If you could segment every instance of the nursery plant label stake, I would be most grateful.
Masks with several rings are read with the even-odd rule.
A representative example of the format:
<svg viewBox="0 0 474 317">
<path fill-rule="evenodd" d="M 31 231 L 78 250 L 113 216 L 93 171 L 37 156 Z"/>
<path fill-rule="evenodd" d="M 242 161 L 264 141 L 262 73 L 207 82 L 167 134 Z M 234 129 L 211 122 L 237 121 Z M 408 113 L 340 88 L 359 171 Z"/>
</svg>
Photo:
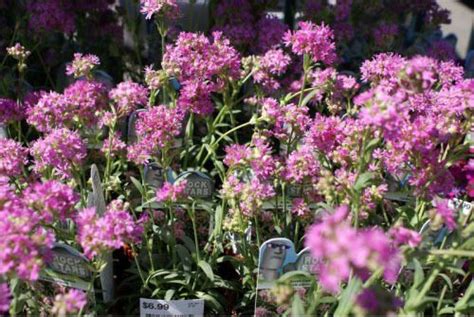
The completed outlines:
<svg viewBox="0 0 474 317">
<path fill-rule="evenodd" d="M 0 126 L 0 139 L 4 139 L 8 138 L 7 132 L 5 126 L 1 125 Z"/>
<path fill-rule="evenodd" d="M 144 170 L 144 174 L 145 182 L 151 187 L 155 189 L 161 188 L 163 186 L 165 178 L 164 177 L 164 170 L 158 163 L 154 162 L 150 162 L 145 164 Z"/>
<path fill-rule="evenodd" d="M 88 207 L 95 207 L 98 215 L 101 216 L 105 213 L 106 205 L 99 171 L 96 165 L 94 163 L 91 167 L 91 176 L 93 192 L 92 195 L 92 199 L 88 202 L 94 203 Z M 113 276 L 112 255 L 111 253 L 107 253 L 104 258 L 106 262 L 105 268 L 101 271 L 100 275 L 100 279 L 102 288 L 103 298 L 104 302 L 109 302 L 113 300 L 114 286 Z"/>
<path fill-rule="evenodd" d="M 147 110 L 143 109 L 138 109 L 131 114 L 129 118 L 128 124 L 127 143 L 131 144 L 135 143 L 138 139 L 136 132 L 136 122 L 139 116 L 140 111 L 141 112 L 145 112 Z"/>
<path fill-rule="evenodd" d="M 176 182 L 182 181 L 186 181 L 185 195 L 190 197 L 200 199 L 207 199 L 211 198 L 214 190 L 214 185 L 212 180 L 210 177 L 203 173 L 195 171 L 188 171 L 184 172 L 177 177 Z"/>
<path fill-rule="evenodd" d="M 55 243 L 52 252 L 53 256 L 52 260 L 41 273 L 40 278 L 41 280 L 55 283 L 68 287 L 84 290 L 88 289 L 90 279 L 92 275 L 88 265 L 88 259 L 75 249 L 63 243 Z"/>
<path fill-rule="evenodd" d="M 204 316 L 204 300 L 199 299 L 191 300 L 169 300 L 171 301 L 140 298 L 140 317 L 163 317 L 168 316 L 179 317 L 183 316 L 190 317 L 197 317 Z"/>
</svg>

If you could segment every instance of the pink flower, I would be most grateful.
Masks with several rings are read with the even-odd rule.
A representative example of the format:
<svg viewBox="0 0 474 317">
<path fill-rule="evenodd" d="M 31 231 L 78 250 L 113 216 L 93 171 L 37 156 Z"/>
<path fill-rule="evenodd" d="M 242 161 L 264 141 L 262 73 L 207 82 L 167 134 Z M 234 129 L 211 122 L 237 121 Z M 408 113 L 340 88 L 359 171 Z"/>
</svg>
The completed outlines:
<svg viewBox="0 0 474 317">
<path fill-rule="evenodd" d="M 13 121 L 19 121 L 23 119 L 24 117 L 24 111 L 20 105 L 15 101 L 10 99 L 2 98 L 0 98 L 0 125 L 4 125 L 9 123 Z"/>
<path fill-rule="evenodd" d="M 27 9 L 31 16 L 29 23 L 29 28 L 35 32 L 45 31 L 46 32 L 57 32 L 57 31 L 70 34 L 74 32 L 75 28 L 75 15 L 71 13 L 74 12 L 71 2 L 66 2 L 59 0 L 47 0 L 43 1 L 28 1 Z"/>
<path fill-rule="evenodd" d="M 337 208 L 333 214 L 327 215 L 318 223 L 311 226 L 306 234 L 305 244 L 310 250 L 313 257 L 321 260 L 315 267 L 322 287 L 328 291 L 335 293 L 339 291 L 341 282 L 347 280 L 352 272 L 363 279 L 367 279 L 370 273 L 382 268 L 384 272 L 384 277 L 387 282 L 394 283 L 397 276 L 401 260 L 398 250 L 394 248 L 390 240 L 380 229 L 375 229 L 358 230 L 352 227 L 348 221 L 349 210 L 347 206 L 342 206 Z"/>
<path fill-rule="evenodd" d="M 70 187 L 55 180 L 51 180 L 44 183 L 35 183 L 26 188 L 23 194 L 22 200 L 28 207 L 37 212 L 42 221 L 46 223 L 51 223 L 56 220 L 60 220 L 63 221 L 72 216 L 75 211 L 74 207 L 79 200 L 79 195 Z"/>
<path fill-rule="evenodd" d="M 80 290 L 70 289 L 66 294 L 60 294 L 56 295 L 53 306 L 51 312 L 57 316 L 67 316 L 72 314 L 76 314 L 87 305 L 87 297 L 86 293 Z"/>
<path fill-rule="evenodd" d="M 443 222 L 447 227 L 449 230 L 453 230 L 457 228 L 457 223 L 455 215 L 455 211 L 449 206 L 449 204 L 448 200 L 444 199 L 442 200 L 438 200 L 437 199 L 435 209 L 436 211 L 436 215 L 440 216 Z"/>
<path fill-rule="evenodd" d="M 362 79 L 367 82 L 370 81 L 377 83 L 383 80 L 393 80 L 393 79 L 403 67 L 406 61 L 404 58 L 397 54 L 391 53 L 381 53 L 374 56 L 371 60 L 367 60 L 362 64 L 361 69 Z"/>
<path fill-rule="evenodd" d="M 100 59 L 95 55 L 90 54 L 84 55 L 80 53 L 75 53 L 72 63 L 68 64 L 66 68 L 66 75 L 73 75 L 76 79 L 83 76 L 89 78 L 92 76 L 92 72 L 96 67 L 100 65 Z"/>
<path fill-rule="evenodd" d="M 8 312 L 10 305 L 11 295 L 9 287 L 7 283 L 0 283 L 0 313 L 3 313 Z"/>
<path fill-rule="evenodd" d="M 255 50 L 259 53 L 266 52 L 275 48 L 280 45 L 282 39 L 285 33 L 288 29 L 287 25 L 278 18 L 274 16 L 270 15 L 266 15 L 258 20 L 254 28 L 257 32 L 257 39 L 251 44 L 256 45 Z"/>
<path fill-rule="evenodd" d="M 140 243 L 143 230 L 143 223 L 140 221 L 135 221 L 131 215 L 127 212 L 127 209 L 121 201 L 115 200 L 110 203 L 104 215 L 99 217 L 94 208 L 87 208 L 79 212 L 75 220 L 78 227 L 78 233 L 77 240 L 84 250 L 84 254 L 91 259 L 102 254 L 122 247 L 126 243 Z"/>
<path fill-rule="evenodd" d="M 158 18 L 164 17 L 169 18 L 173 18 L 177 16 L 179 11 L 179 8 L 177 4 L 176 0 L 140 0 L 141 6 L 141 12 L 146 15 L 145 18 L 150 20 L 154 15 Z"/>
<path fill-rule="evenodd" d="M 27 149 L 21 146 L 21 144 L 13 140 L 7 139 L 0 139 L 0 176 L 6 176 L 13 177 L 18 176 L 22 174 L 22 169 L 28 161 L 27 157 L 28 153 Z"/>
<path fill-rule="evenodd" d="M 420 234 L 418 232 L 405 228 L 402 226 L 395 226 L 390 229 L 389 234 L 394 242 L 397 246 L 407 245 L 413 248 L 417 247 L 421 242 L 422 238 Z"/>
<path fill-rule="evenodd" d="M 318 175 L 320 170 L 320 166 L 316 156 L 313 150 L 308 146 L 304 146 L 299 149 L 291 153 L 286 163 L 285 177 L 288 181 L 296 183 L 302 183 L 306 181 L 313 181 Z"/>
<path fill-rule="evenodd" d="M 283 74 L 286 70 L 292 59 L 287 55 L 280 49 L 274 49 L 266 52 L 263 56 L 259 57 L 258 62 L 257 70 L 253 75 L 255 83 L 260 84 L 268 91 L 272 91 L 276 90 L 280 88 L 280 84 L 275 78 Z"/>
<path fill-rule="evenodd" d="M 52 233 L 40 226 L 40 218 L 34 211 L 28 208 L 18 199 L 11 189 L 4 185 L 0 186 L 0 232 L 2 232 L 2 239 L 0 239 L 0 275 L 15 276 L 23 280 L 33 281 L 39 279 L 39 274 L 46 261 L 50 259 L 51 251 L 54 241 L 54 237 Z"/>
<path fill-rule="evenodd" d="M 120 136 L 120 132 L 117 132 L 113 134 L 109 134 L 108 138 L 104 140 L 103 145 L 101 149 L 101 152 L 106 155 L 111 155 L 111 157 L 115 157 L 124 153 L 127 147 L 126 143 L 121 140 Z"/>
<path fill-rule="evenodd" d="M 184 198 L 185 194 L 185 191 L 187 183 L 186 181 L 180 181 L 179 183 L 175 183 L 173 184 L 169 182 L 165 182 L 163 186 L 156 192 L 157 201 L 162 202 L 175 202 L 182 198 Z"/>
<path fill-rule="evenodd" d="M 319 25 L 316 25 L 311 22 L 298 22 L 299 30 L 293 32 L 289 31 L 285 34 L 284 39 L 286 46 L 291 47 L 293 52 L 298 55 L 302 55 L 309 54 L 314 63 L 321 62 L 327 65 L 332 65 L 337 59 L 333 32 L 330 28 L 323 24 Z"/>
<path fill-rule="evenodd" d="M 211 100 L 211 93 L 221 91 L 228 80 L 235 80 L 239 78 L 240 74 L 240 57 L 237 51 L 232 47 L 227 39 L 223 38 L 221 33 L 214 32 L 212 42 L 202 34 L 198 34 L 181 32 L 174 46 L 169 45 L 163 59 L 163 68 L 168 75 L 176 77 L 182 86 L 181 93 L 178 103 L 181 109 L 191 111 L 199 114 L 206 115 L 211 113 L 213 108 Z"/>
<path fill-rule="evenodd" d="M 118 84 L 116 88 L 112 89 L 109 93 L 109 97 L 116 105 L 116 111 L 119 118 L 129 115 L 136 110 L 139 105 L 146 105 L 148 101 L 148 90 L 141 85 L 130 81 L 126 81 Z"/>
<path fill-rule="evenodd" d="M 60 177 L 67 178 L 72 176 L 73 170 L 83 164 L 87 154 L 86 146 L 78 133 L 67 129 L 55 129 L 44 137 L 35 141 L 31 147 L 30 152 L 35 160 L 34 170 L 38 172 L 44 172 L 48 169 L 54 169 Z"/>
<path fill-rule="evenodd" d="M 251 149 L 245 145 L 233 144 L 228 146 L 225 149 L 226 155 L 223 161 L 227 166 L 232 167 L 240 164 L 244 164 L 250 159 L 252 152 L 251 154 Z"/>
<path fill-rule="evenodd" d="M 148 159 L 156 156 L 161 149 L 172 146 L 175 137 L 177 137 L 181 132 L 181 128 L 183 116 L 182 112 L 175 108 L 169 108 L 164 105 L 149 108 L 147 112 L 140 112 L 136 123 L 136 128 L 138 139 L 136 143 L 129 147 L 128 152 L 128 159 L 138 164 L 142 164 Z"/>
<path fill-rule="evenodd" d="M 302 218 L 306 217 L 311 214 L 311 209 L 310 211 L 309 207 L 303 198 L 295 198 L 294 200 L 293 198 L 291 212 L 295 215 Z"/>
</svg>

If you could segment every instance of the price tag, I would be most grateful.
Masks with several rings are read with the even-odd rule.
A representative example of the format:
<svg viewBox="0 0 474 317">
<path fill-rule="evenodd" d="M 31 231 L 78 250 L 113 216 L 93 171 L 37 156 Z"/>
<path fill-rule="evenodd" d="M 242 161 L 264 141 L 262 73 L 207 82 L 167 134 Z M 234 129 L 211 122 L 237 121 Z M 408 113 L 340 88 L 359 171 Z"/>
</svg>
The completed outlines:
<svg viewBox="0 0 474 317">
<path fill-rule="evenodd" d="M 140 317 L 163 317 L 167 316 L 180 317 L 202 317 L 204 314 L 204 300 L 173 300 L 169 301 L 163 300 L 148 299 L 140 298 Z"/>
</svg>

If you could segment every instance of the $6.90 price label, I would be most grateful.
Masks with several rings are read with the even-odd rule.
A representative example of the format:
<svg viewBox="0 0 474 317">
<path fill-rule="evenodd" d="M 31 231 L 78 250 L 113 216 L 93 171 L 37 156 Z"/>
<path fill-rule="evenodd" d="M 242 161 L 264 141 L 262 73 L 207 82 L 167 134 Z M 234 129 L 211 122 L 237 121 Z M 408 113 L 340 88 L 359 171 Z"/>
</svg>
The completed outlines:
<svg viewBox="0 0 474 317">
<path fill-rule="evenodd" d="M 204 313 L 204 300 L 174 300 L 168 301 L 162 300 L 148 299 L 140 298 L 140 317 L 166 317 L 170 316 L 175 317 L 202 317 Z"/>
</svg>

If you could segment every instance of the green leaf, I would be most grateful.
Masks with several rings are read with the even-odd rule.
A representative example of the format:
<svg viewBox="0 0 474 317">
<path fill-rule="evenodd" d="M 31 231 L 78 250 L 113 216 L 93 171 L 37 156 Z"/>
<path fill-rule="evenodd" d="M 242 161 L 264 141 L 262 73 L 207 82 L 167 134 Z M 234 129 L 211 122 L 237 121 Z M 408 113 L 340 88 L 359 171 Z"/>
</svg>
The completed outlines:
<svg viewBox="0 0 474 317">
<path fill-rule="evenodd" d="M 203 260 L 200 260 L 198 263 L 198 265 L 203 271 L 209 279 L 210 280 L 213 282 L 214 280 L 214 274 L 212 268 L 208 263 Z"/>
<path fill-rule="evenodd" d="M 216 298 L 208 294 L 198 291 L 200 292 L 196 292 L 196 296 L 200 299 L 201 299 L 205 300 L 208 305 L 214 309 L 218 311 L 223 311 L 223 307 L 222 306 Z"/>
<path fill-rule="evenodd" d="M 319 91 L 319 89 L 314 89 L 305 96 L 302 102 L 302 105 L 300 106 L 304 107 L 310 100 L 314 98 L 314 97 Z"/>
<path fill-rule="evenodd" d="M 174 289 L 170 289 L 166 291 L 164 299 L 168 301 L 172 299 L 175 293 L 175 290 Z"/>
<path fill-rule="evenodd" d="M 291 310 L 291 316 L 303 316 L 307 315 L 305 313 L 304 305 L 300 297 L 297 294 L 293 296 L 293 298 Z"/>
<path fill-rule="evenodd" d="M 134 177 L 130 177 L 130 178 L 132 182 L 135 186 L 142 196 L 144 196 L 144 191 L 140 181 L 139 181 L 135 178 Z"/>
<path fill-rule="evenodd" d="M 421 285 L 425 278 L 425 275 L 422 267 L 420 263 L 417 259 L 413 259 L 413 263 L 415 267 L 414 282 L 412 288 L 417 288 Z"/>
<path fill-rule="evenodd" d="M 361 192 L 361 190 L 369 185 L 371 181 L 374 177 L 374 173 L 370 172 L 366 172 L 359 175 L 354 185 L 354 190 L 357 192 Z"/>
<path fill-rule="evenodd" d="M 348 316 L 352 309 L 353 303 L 355 296 L 358 292 L 362 286 L 362 282 L 359 278 L 353 277 L 348 284 L 341 294 L 338 306 L 333 316 Z"/>
</svg>

